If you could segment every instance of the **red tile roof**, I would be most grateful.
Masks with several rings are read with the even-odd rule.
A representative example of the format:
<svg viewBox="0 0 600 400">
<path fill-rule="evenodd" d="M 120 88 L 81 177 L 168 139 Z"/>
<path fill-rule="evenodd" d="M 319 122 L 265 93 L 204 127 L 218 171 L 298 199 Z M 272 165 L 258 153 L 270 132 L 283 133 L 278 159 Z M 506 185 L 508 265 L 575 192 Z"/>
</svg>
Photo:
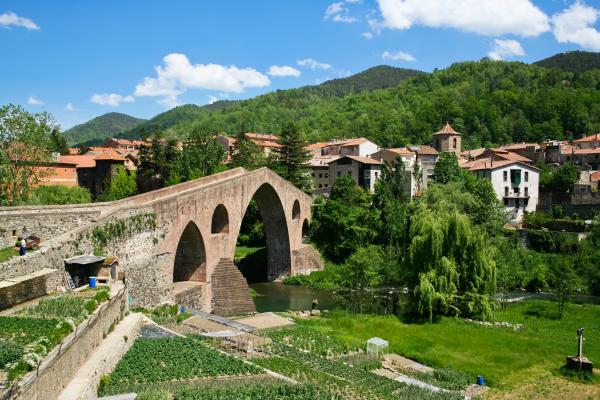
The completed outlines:
<svg viewBox="0 0 600 400">
<path fill-rule="evenodd" d="M 462 135 L 458 132 L 456 132 L 450 124 L 448 121 L 445 126 L 439 131 L 433 134 L 436 135 L 446 135 L 450 134 L 455 135 Z"/>
<path fill-rule="evenodd" d="M 122 161 L 126 161 L 126 160 L 119 152 L 115 151 L 110 151 L 108 152 L 104 152 L 93 159 L 98 160 L 105 160 Z"/>
<path fill-rule="evenodd" d="M 596 133 L 596 134 L 591 135 L 574 141 L 574 143 L 590 142 L 595 141 L 600 141 L 600 133 Z"/>
<path fill-rule="evenodd" d="M 254 139 L 268 141 L 279 141 L 280 137 L 270 134 L 261 134 L 249 132 L 245 133 L 244 132 L 244 136 L 249 139 Z"/>
<path fill-rule="evenodd" d="M 339 145 L 343 147 L 355 146 L 366 143 L 368 140 L 364 138 L 357 138 L 355 139 L 351 139 L 347 141 L 340 144 Z"/>
<path fill-rule="evenodd" d="M 381 165 L 382 164 L 380 161 L 373 159 L 369 157 L 356 156 L 352 155 L 346 155 L 346 156 L 330 161 L 329 163 L 335 162 L 343 158 L 348 158 L 354 160 L 363 164 L 377 165 Z"/>
<path fill-rule="evenodd" d="M 93 168 L 96 166 L 95 159 L 94 160 L 95 155 L 92 154 L 88 155 L 62 155 L 59 157 L 58 162 L 68 164 L 74 164 L 78 168 Z"/>
<path fill-rule="evenodd" d="M 594 182 L 599 181 L 600 181 L 600 171 L 598 171 L 590 174 L 590 181 Z"/>
<path fill-rule="evenodd" d="M 410 155 L 414 154 L 414 153 L 405 147 L 401 148 L 395 148 L 383 149 L 397 154 L 406 155 Z"/>
<path fill-rule="evenodd" d="M 463 168 L 471 170 L 469 171 L 485 170 L 494 169 L 514 164 L 518 164 L 525 165 L 529 167 L 537 170 L 537 168 L 530 165 L 526 163 L 521 161 L 509 160 L 494 160 L 491 158 L 483 158 L 464 163 L 460 166 Z"/>
<path fill-rule="evenodd" d="M 410 145 L 406 147 L 411 151 L 416 153 L 420 155 L 436 155 L 439 153 L 432 147 L 427 145 L 423 145 L 417 146 Z"/>
</svg>

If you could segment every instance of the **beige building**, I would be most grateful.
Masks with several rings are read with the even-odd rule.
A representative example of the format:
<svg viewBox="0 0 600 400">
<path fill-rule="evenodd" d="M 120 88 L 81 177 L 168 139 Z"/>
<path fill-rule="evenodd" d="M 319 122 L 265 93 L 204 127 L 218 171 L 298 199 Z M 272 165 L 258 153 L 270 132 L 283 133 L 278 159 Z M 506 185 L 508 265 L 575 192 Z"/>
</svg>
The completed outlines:
<svg viewBox="0 0 600 400">
<path fill-rule="evenodd" d="M 330 186 L 332 186 L 339 177 L 346 175 L 350 175 L 357 185 L 370 192 L 374 192 L 375 184 L 380 175 L 382 163 L 372 158 L 351 155 L 347 155 L 329 162 L 329 172 Z"/>
<path fill-rule="evenodd" d="M 454 130 L 450 123 L 446 123 L 446 125 L 439 131 L 433 134 L 433 146 L 437 152 L 454 152 L 459 158 L 461 151 L 461 134 Z"/>
<path fill-rule="evenodd" d="M 574 143 L 578 148 L 583 149 L 597 148 L 600 147 L 600 133 L 596 133 L 596 134 L 591 135 L 574 141 Z"/>
</svg>

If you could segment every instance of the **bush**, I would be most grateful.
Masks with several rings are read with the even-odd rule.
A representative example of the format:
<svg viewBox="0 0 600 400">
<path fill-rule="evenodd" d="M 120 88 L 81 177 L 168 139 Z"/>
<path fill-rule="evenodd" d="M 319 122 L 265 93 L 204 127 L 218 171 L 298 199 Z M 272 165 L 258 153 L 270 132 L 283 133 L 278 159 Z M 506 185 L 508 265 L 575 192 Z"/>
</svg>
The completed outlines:
<svg viewBox="0 0 600 400">
<path fill-rule="evenodd" d="M 84 306 L 85 310 L 90 314 L 91 314 L 94 312 L 98 305 L 98 303 L 96 300 L 92 299 L 89 299 L 85 301 Z"/>
<path fill-rule="evenodd" d="M 110 295 L 108 290 L 106 289 L 101 289 L 97 291 L 98 292 L 94 295 L 93 299 L 99 304 L 110 299 Z"/>
<path fill-rule="evenodd" d="M 50 185 L 48 186 L 40 186 L 34 189 L 32 195 L 27 203 L 33 205 L 50 205 L 73 204 L 89 203 L 92 201 L 90 193 L 88 189 L 80 187 L 70 187 L 62 185 Z"/>
</svg>

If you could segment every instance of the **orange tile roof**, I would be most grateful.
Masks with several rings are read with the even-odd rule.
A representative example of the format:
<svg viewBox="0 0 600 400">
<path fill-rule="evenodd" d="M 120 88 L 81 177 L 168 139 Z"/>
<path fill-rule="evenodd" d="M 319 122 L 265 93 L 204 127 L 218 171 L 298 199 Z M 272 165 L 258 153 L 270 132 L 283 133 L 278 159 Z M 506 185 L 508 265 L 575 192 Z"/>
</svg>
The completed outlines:
<svg viewBox="0 0 600 400">
<path fill-rule="evenodd" d="M 590 181 L 594 182 L 599 181 L 600 181 L 600 171 L 598 171 L 590 174 Z"/>
<path fill-rule="evenodd" d="M 401 147 L 403 148 L 393 148 L 383 149 L 397 154 L 406 155 L 411 155 L 415 154 L 405 147 Z"/>
<path fill-rule="evenodd" d="M 501 149 L 508 150 L 525 149 L 529 147 L 533 147 L 538 148 L 540 144 L 534 143 L 513 143 L 515 144 L 510 144 L 504 145 L 500 147 Z"/>
<path fill-rule="evenodd" d="M 494 160 L 491 158 L 483 158 L 464 163 L 460 166 L 463 168 L 471 170 L 469 171 L 483 170 L 494 169 L 514 164 L 521 164 L 537 170 L 538 168 L 532 166 L 524 162 L 515 160 Z"/>
<path fill-rule="evenodd" d="M 577 148 L 573 149 L 571 153 L 570 154 L 584 155 L 587 154 L 600 154 L 600 147 L 596 147 L 592 148 L 580 149 Z"/>
<path fill-rule="evenodd" d="M 356 146 L 368 142 L 368 140 L 364 138 L 358 138 L 354 139 L 350 139 L 347 141 L 340 144 L 339 145 L 343 147 Z"/>
<path fill-rule="evenodd" d="M 126 161 L 126 159 L 120 154 L 116 151 L 112 151 L 108 152 L 104 152 L 93 159 L 98 160 L 105 160 L 122 161 Z"/>
<path fill-rule="evenodd" d="M 61 155 L 58 160 L 59 163 L 74 164 L 78 168 L 94 168 L 96 165 L 94 158 L 94 155 L 90 154 L 91 155 Z"/>
<path fill-rule="evenodd" d="M 574 143 L 590 142 L 595 141 L 600 141 L 600 133 L 597 133 L 586 137 L 575 140 Z"/>
<path fill-rule="evenodd" d="M 406 147 L 411 151 L 416 153 L 420 155 L 436 155 L 439 153 L 432 147 L 427 145 L 423 145 L 417 146 L 410 145 Z"/>
<path fill-rule="evenodd" d="M 309 149 L 320 149 L 329 145 L 329 143 L 325 142 L 318 142 L 316 143 L 312 143 L 307 145 L 306 148 Z"/>
<path fill-rule="evenodd" d="M 249 132 L 245 133 L 244 132 L 244 136 L 249 139 L 254 139 L 268 141 L 278 141 L 280 138 L 277 136 L 270 134 L 261 134 Z"/>
<path fill-rule="evenodd" d="M 79 155 L 80 153 L 80 149 L 78 148 L 69 148 L 68 151 L 69 155 Z"/>
<path fill-rule="evenodd" d="M 456 132 L 450 124 L 448 121 L 445 126 L 439 131 L 433 134 L 436 135 L 445 135 L 449 134 L 458 135 L 462 135 L 458 132 Z"/>
</svg>

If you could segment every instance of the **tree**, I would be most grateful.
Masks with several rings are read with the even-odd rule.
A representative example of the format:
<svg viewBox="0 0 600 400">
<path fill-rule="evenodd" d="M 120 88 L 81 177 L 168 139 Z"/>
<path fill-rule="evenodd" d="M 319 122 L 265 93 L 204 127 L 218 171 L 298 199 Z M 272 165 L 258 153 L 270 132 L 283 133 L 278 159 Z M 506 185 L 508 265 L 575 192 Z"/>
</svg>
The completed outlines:
<svg viewBox="0 0 600 400">
<path fill-rule="evenodd" d="M 354 251 L 371 243 L 377 235 L 376 221 L 378 217 L 370 207 L 370 195 L 358 186 L 350 176 L 341 176 L 335 183 L 332 188 L 329 201 L 317 200 L 314 205 L 313 220 L 311 230 L 311 235 L 324 255 L 335 262 L 344 262 Z"/>
<path fill-rule="evenodd" d="M 150 146 L 142 146 L 139 154 L 140 160 L 137 173 L 137 185 L 140 192 L 146 192 L 182 182 L 178 167 L 180 153 L 177 147 L 177 141 L 173 139 L 165 140 L 161 132 L 157 132 L 150 138 Z"/>
<path fill-rule="evenodd" d="M 578 181 L 580 176 L 580 172 L 576 165 L 571 162 L 569 162 L 562 165 L 555 171 L 553 173 L 551 184 L 552 189 L 562 193 L 567 193 L 572 191 L 574 184 Z"/>
<path fill-rule="evenodd" d="M 91 203 L 92 201 L 91 194 L 87 188 L 77 187 L 70 187 L 62 185 L 49 185 L 47 186 L 40 186 L 33 189 L 31 197 L 27 201 L 27 205 L 51 205 L 74 204 Z"/>
<path fill-rule="evenodd" d="M 136 173 L 133 171 L 128 171 L 122 166 L 117 166 L 117 174 L 111 178 L 107 180 L 103 196 L 103 200 L 110 201 L 118 200 L 135 195 L 137 192 Z"/>
<path fill-rule="evenodd" d="M 250 170 L 258 169 L 267 165 L 267 159 L 262 149 L 249 139 L 245 137 L 244 133 L 240 132 L 236 137 L 235 147 L 233 152 L 231 166 L 234 167 L 241 167 Z"/>
<path fill-rule="evenodd" d="M 445 184 L 452 181 L 459 181 L 462 173 L 458 161 L 458 159 L 455 153 L 441 153 L 437 162 L 434 168 L 434 182 L 438 183 Z"/>
<path fill-rule="evenodd" d="M 436 211 L 428 208 L 423 204 L 419 204 L 411 217 L 409 250 L 404 265 L 409 292 L 409 301 L 414 312 L 421 317 L 425 317 L 430 321 L 437 315 L 459 315 L 487 319 L 491 317 L 492 304 L 496 286 L 496 276 L 495 263 L 491 257 L 486 235 L 473 226 L 467 216 L 450 209 Z"/>
<path fill-rule="evenodd" d="M 306 142 L 302 139 L 296 124 L 290 122 L 285 125 L 281 131 L 279 143 L 281 147 L 276 149 L 276 171 L 285 179 L 304 191 L 309 193 L 312 189 L 312 179 L 308 162 L 310 158 L 309 151 L 305 148 Z"/>
<path fill-rule="evenodd" d="M 66 139 L 60 133 L 59 129 L 56 126 L 52 131 L 50 137 L 50 151 L 58 153 L 62 155 L 69 155 L 69 148 Z"/>
<path fill-rule="evenodd" d="M 57 126 L 51 115 L 45 112 L 37 113 L 29 113 L 19 106 L 7 105 L 0 108 L 0 173 L 0 204 L 13 204 L 27 200 L 33 187 L 49 174 L 46 170 L 35 167 L 41 163 L 50 161 L 50 140 L 52 132 Z"/>
<path fill-rule="evenodd" d="M 184 144 L 179 163 L 179 169 L 182 183 L 183 182 L 213 174 L 220 162 L 222 162 L 225 156 L 225 150 L 221 144 L 215 139 L 215 135 L 201 125 L 197 125 L 193 127 L 188 138 Z"/>
<path fill-rule="evenodd" d="M 566 303 L 570 295 L 580 288 L 581 284 L 580 278 L 576 272 L 571 258 L 563 255 L 554 255 L 548 256 L 549 266 L 549 273 L 550 277 L 549 282 L 551 288 L 558 297 L 559 318 L 563 318 Z"/>
</svg>

